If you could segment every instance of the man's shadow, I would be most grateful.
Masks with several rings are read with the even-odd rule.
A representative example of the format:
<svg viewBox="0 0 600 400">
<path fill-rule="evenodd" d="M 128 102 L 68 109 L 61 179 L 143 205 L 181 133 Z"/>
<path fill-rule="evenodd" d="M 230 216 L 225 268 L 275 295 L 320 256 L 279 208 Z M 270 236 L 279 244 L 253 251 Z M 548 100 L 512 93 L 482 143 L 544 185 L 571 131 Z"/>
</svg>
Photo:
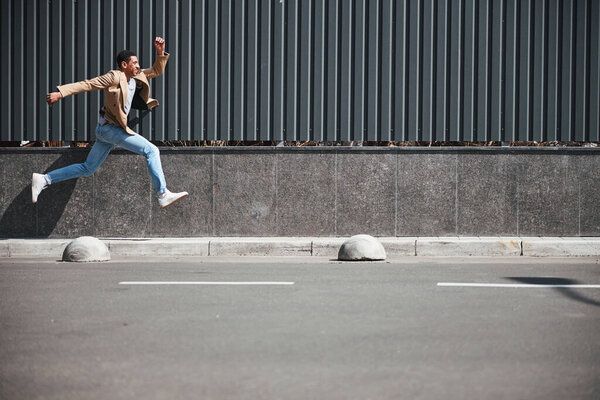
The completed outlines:
<svg viewBox="0 0 600 400">
<path fill-rule="evenodd" d="M 68 180 L 44 189 L 40 195 L 37 204 L 32 204 L 31 193 L 31 174 L 38 171 L 27 171 L 28 182 L 4 211 L 0 219 L 0 238 L 47 238 L 53 233 L 59 220 L 62 216 L 76 186 L 77 179 Z M 43 173 L 75 163 L 84 162 L 88 152 L 77 151 L 69 152 L 63 154 L 46 169 Z M 4 189 L 6 197 L 10 196 L 10 191 L 24 182 L 20 181 L 12 185 L 6 185 Z M 37 207 L 41 203 L 43 207 Z"/>
<path fill-rule="evenodd" d="M 580 283 L 575 280 L 564 278 L 554 278 L 532 277 L 508 277 L 506 278 L 521 283 L 527 284 L 550 285 L 575 285 Z M 600 306 L 600 302 L 582 295 L 572 288 L 566 287 L 558 287 L 553 289 L 568 298 L 586 304 L 594 306 Z"/>
</svg>

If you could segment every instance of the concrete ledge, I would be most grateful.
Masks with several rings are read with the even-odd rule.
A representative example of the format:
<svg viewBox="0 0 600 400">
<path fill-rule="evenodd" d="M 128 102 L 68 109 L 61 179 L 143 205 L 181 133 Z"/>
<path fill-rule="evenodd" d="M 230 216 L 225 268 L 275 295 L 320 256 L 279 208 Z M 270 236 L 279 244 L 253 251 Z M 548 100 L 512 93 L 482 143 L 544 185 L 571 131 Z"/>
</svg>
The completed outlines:
<svg viewBox="0 0 600 400">
<path fill-rule="evenodd" d="M 418 238 L 416 246 L 416 256 L 521 256 L 521 242 L 519 238 L 483 237 L 466 237 L 452 238 L 439 237 L 435 238 Z"/>
<path fill-rule="evenodd" d="M 134 256 L 313 256 L 337 258 L 337 251 L 346 238 L 276 237 L 227 237 L 223 238 L 205 237 L 196 238 L 109 238 L 101 239 L 108 247 L 112 255 L 117 257 Z M 388 257 L 427 256 L 457 257 L 480 256 L 505 256 L 516 257 L 520 256 L 547 257 L 600 256 L 600 238 L 590 237 L 449 237 L 406 237 L 396 238 L 385 237 L 379 238 L 385 249 Z M 60 259 L 63 251 L 71 239 L 0 239 L 0 257 L 30 258 L 41 257 L 53 257 Z"/>
<path fill-rule="evenodd" d="M 254 238 L 240 237 L 238 238 L 216 238 L 210 240 L 210 256 L 311 256 L 311 238 Z"/>
<path fill-rule="evenodd" d="M 539 257 L 570 256 L 577 256 L 600 255 L 600 238 L 559 238 L 522 238 L 523 255 Z"/>
<path fill-rule="evenodd" d="M 8 239 L 10 240 L 3 241 L 8 248 L 8 257 L 28 257 L 54 257 L 58 259 L 62 259 L 63 252 L 65 248 L 73 239 Z"/>
<path fill-rule="evenodd" d="M 209 240 L 200 238 L 153 238 L 151 239 L 114 239 L 104 240 L 112 256 L 145 256 L 149 255 L 162 256 L 209 256 Z"/>
<path fill-rule="evenodd" d="M 436 237 L 463 236 L 482 237 L 505 236 L 566 237 L 600 236 L 600 192 L 597 188 L 600 177 L 600 148 L 546 148 L 458 147 L 418 148 L 365 146 L 349 148 L 335 146 L 227 148 L 183 147 L 161 148 L 161 161 L 169 187 L 190 192 L 189 198 L 167 210 L 161 210 L 156 201 L 144 158 L 123 150 L 114 150 L 94 175 L 55 184 L 42 191 L 37 203 L 31 203 L 31 172 L 45 172 L 86 160 L 89 149 L 65 148 L 0 148 L 0 234 L 0 238 L 71 238 L 83 236 L 111 238 L 159 238 L 290 237 L 323 238 L 349 237 L 361 232 L 377 237 Z M 562 182 L 548 193 L 551 182 Z"/>
</svg>

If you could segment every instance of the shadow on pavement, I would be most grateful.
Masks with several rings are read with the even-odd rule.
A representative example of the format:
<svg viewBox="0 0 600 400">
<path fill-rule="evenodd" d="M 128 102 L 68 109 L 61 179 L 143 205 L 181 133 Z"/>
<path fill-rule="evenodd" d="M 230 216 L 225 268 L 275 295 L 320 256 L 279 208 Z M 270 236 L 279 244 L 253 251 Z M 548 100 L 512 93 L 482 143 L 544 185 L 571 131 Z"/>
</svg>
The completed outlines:
<svg viewBox="0 0 600 400">
<path fill-rule="evenodd" d="M 581 284 L 577 281 L 571 279 L 561 278 L 527 277 L 508 277 L 506 278 L 517 282 L 526 284 L 549 285 L 574 285 Z M 576 301 L 595 306 L 600 306 L 600 302 L 597 301 L 584 296 L 580 294 L 575 290 L 571 288 L 558 287 L 553 289 L 565 296 Z"/>
</svg>

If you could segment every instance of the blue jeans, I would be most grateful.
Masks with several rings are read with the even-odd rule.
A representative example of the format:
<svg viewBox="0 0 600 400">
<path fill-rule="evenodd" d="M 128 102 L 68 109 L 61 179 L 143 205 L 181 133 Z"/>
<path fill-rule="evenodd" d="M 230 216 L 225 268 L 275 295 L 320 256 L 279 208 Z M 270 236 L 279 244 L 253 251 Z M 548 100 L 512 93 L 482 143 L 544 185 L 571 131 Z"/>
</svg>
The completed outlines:
<svg viewBox="0 0 600 400">
<path fill-rule="evenodd" d="M 116 146 L 118 146 L 137 154 L 144 155 L 146 159 L 148 168 L 156 191 L 160 194 L 166 190 L 166 184 L 161 164 L 159 152 L 158 148 L 143 137 L 138 134 L 132 135 L 126 133 L 124 129 L 111 124 L 102 126 L 98 124 L 96 128 L 96 140 L 85 162 L 80 164 L 74 164 L 49 172 L 47 175 L 51 183 L 62 181 L 83 176 L 90 176 L 96 171 L 106 158 L 111 150 Z"/>
</svg>

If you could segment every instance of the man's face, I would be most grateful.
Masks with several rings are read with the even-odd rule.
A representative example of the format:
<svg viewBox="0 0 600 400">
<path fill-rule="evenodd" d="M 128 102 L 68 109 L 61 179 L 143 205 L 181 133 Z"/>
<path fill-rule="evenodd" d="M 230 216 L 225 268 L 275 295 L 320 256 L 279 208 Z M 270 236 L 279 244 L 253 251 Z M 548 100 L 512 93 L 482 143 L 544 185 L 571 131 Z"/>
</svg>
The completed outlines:
<svg viewBox="0 0 600 400">
<path fill-rule="evenodd" d="M 137 75 L 140 71 L 140 69 L 139 64 L 137 56 L 131 56 L 128 62 L 121 62 L 121 70 L 127 74 L 131 75 L 132 76 Z"/>
</svg>

